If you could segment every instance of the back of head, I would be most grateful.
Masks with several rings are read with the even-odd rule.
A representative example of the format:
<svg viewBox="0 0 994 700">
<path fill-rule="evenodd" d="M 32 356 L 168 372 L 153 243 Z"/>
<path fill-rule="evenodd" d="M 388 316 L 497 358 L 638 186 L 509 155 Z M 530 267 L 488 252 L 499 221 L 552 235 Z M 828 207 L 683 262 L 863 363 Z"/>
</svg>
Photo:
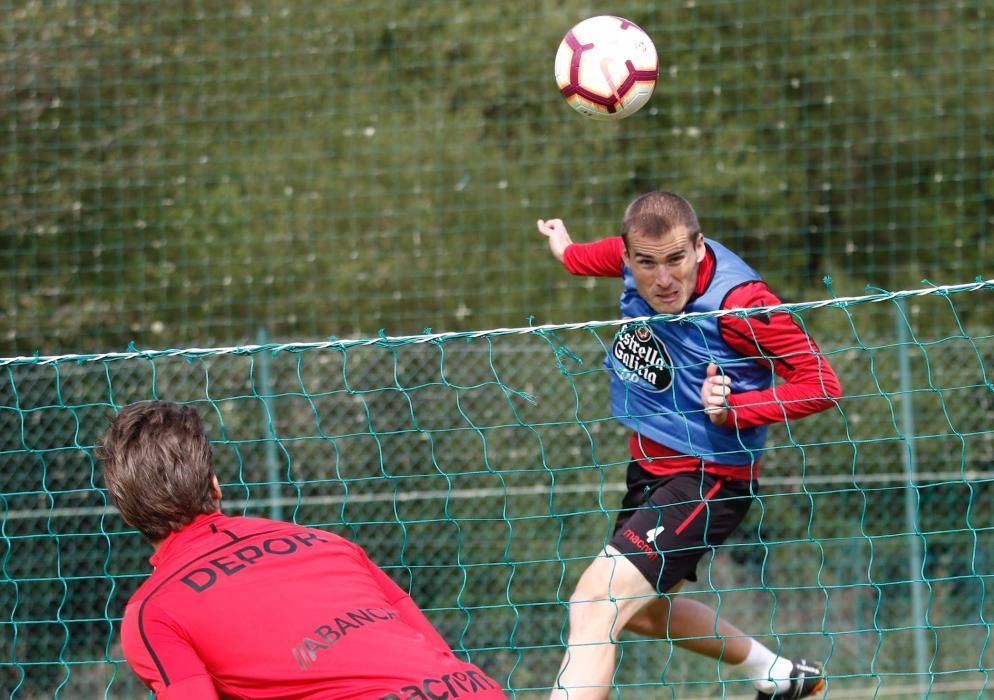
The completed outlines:
<svg viewBox="0 0 994 700">
<path fill-rule="evenodd" d="M 628 246 L 628 233 L 635 231 L 644 236 L 653 237 L 662 236 L 679 227 L 685 227 L 694 237 L 701 232 L 696 213 L 688 201 L 679 195 L 670 192 L 654 191 L 640 196 L 630 203 L 626 210 L 622 226 L 622 236 Z"/>
<path fill-rule="evenodd" d="M 213 487 L 214 471 L 211 446 L 199 416 L 194 408 L 163 401 L 149 401 L 132 404 L 122 409 L 109 428 L 96 455 L 104 462 L 104 476 L 111 499 L 126 522 L 135 527 L 152 542 L 157 542 L 190 522 L 199 514 L 215 512 L 219 508 Z"/>
</svg>

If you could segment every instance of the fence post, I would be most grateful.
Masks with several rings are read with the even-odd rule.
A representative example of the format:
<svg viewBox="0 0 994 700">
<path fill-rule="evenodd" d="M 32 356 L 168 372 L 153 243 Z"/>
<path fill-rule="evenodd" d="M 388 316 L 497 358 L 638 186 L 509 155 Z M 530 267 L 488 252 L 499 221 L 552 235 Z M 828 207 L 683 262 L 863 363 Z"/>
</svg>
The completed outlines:
<svg viewBox="0 0 994 700">
<path fill-rule="evenodd" d="M 259 381 L 259 391 L 266 409 L 263 416 L 262 434 L 267 436 L 265 443 L 265 459 L 270 509 L 269 517 L 275 520 L 282 520 L 282 508 L 280 502 L 280 488 L 276 450 L 276 442 L 277 438 L 273 421 L 272 390 L 270 371 L 271 367 L 272 357 L 268 351 L 258 353 Z M 268 341 L 268 334 L 265 326 L 259 326 L 257 330 L 257 345 L 265 345 Z"/>
<path fill-rule="evenodd" d="M 916 625 L 914 635 L 915 664 L 918 687 L 924 686 L 928 673 L 926 629 L 927 613 L 924 592 L 925 585 L 924 572 L 923 538 L 920 531 L 918 516 L 918 493 L 916 479 L 915 425 L 914 420 L 909 350 L 911 341 L 906 301 L 902 298 L 896 300 L 896 326 L 898 346 L 901 398 L 900 413 L 901 431 L 904 443 L 904 463 L 907 480 L 904 498 L 906 530 L 910 535 L 910 543 L 908 551 L 908 579 L 912 587 L 911 592 L 912 618 Z"/>
</svg>

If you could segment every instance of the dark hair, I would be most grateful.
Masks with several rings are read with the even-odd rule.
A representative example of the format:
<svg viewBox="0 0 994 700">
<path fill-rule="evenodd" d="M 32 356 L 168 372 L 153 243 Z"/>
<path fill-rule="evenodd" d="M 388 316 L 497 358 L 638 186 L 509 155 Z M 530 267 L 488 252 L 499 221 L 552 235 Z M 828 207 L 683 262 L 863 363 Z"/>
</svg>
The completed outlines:
<svg viewBox="0 0 994 700">
<path fill-rule="evenodd" d="M 112 501 L 126 522 L 135 527 L 153 543 L 164 539 L 169 533 L 180 529 L 200 514 L 215 512 L 219 507 L 213 488 L 214 469 L 211 446 L 200 417 L 194 408 L 164 401 L 150 401 L 132 404 L 122 409 L 111 424 L 96 455 L 104 464 L 104 478 Z"/>
<path fill-rule="evenodd" d="M 628 234 L 633 231 L 649 236 L 661 236 L 681 226 L 686 227 L 695 241 L 701 233 L 696 213 L 688 201 L 679 195 L 669 192 L 656 191 L 644 194 L 632 201 L 626 209 L 622 225 L 621 234 L 627 250 L 629 241 Z"/>
</svg>

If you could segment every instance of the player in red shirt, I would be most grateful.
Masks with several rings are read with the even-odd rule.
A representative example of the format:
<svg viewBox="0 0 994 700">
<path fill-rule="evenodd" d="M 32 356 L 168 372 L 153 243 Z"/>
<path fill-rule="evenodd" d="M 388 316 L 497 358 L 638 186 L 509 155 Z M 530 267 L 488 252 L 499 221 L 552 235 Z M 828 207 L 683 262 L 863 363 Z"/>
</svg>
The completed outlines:
<svg viewBox="0 0 994 700">
<path fill-rule="evenodd" d="M 154 400 L 126 406 L 114 420 L 99 451 L 110 496 L 126 522 L 137 528 L 156 548 L 150 560 L 155 570 L 128 602 L 122 624 L 123 651 L 130 666 L 159 699 L 244 698 L 302 698 L 494 700 L 506 698 L 499 685 L 476 666 L 459 659 L 410 598 L 353 543 L 325 531 L 267 519 L 224 516 L 220 510 L 221 491 L 214 472 L 211 447 L 195 409 Z"/>
<path fill-rule="evenodd" d="M 752 679 L 759 700 L 808 698 L 826 687 L 821 664 L 781 657 L 721 618 L 709 606 L 684 596 L 671 596 L 688 580 L 695 581 L 697 562 L 739 526 L 755 496 L 766 424 L 799 418 L 830 407 L 842 395 L 838 379 L 812 339 L 785 313 L 740 316 L 711 314 L 719 310 L 773 306 L 781 303 L 755 271 L 728 249 L 702 235 L 694 209 L 685 199 L 672 193 L 652 192 L 635 199 L 626 210 L 621 235 L 586 244 L 575 244 L 561 219 L 536 222 L 554 256 L 574 275 L 623 277 L 622 316 L 636 318 L 701 311 L 694 323 L 633 323 L 619 331 L 606 362 L 611 371 L 612 409 L 616 419 L 632 429 L 628 487 L 611 539 L 582 575 L 570 600 L 568 647 L 552 692 L 553 700 L 607 699 L 615 669 L 615 645 L 621 629 L 662 639 L 729 664 L 742 677 Z M 784 381 L 776 387 L 771 382 L 773 372 Z"/>
</svg>

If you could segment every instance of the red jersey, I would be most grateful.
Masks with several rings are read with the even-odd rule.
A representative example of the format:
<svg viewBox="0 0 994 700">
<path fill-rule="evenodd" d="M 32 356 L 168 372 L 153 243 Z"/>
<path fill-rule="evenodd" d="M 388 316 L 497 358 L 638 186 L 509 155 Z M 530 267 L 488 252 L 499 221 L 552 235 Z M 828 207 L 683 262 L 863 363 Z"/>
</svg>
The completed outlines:
<svg viewBox="0 0 994 700">
<path fill-rule="evenodd" d="M 288 523 L 250 517 L 229 517 L 219 513 L 198 516 L 191 524 L 165 538 L 150 560 L 155 570 L 130 599 L 122 623 L 123 651 L 130 666 L 159 699 L 166 698 L 335 698 L 397 700 L 408 697 L 483 700 L 505 699 L 499 684 L 475 666 L 458 658 L 405 592 L 372 562 L 360 547 L 333 534 Z"/>
<path fill-rule="evenodd" d="M 789 313 L 774 313 L 747 317 L 723 316 L 718 320 L 722 338 L 729 346 L 744 355 L 761 357 L 784 382 L 768 389 L 731 394 L 727 397 L 730 418 L 739 429 L 796 419 L 824 410 L 841 397 L 841 385 L 835 373 L 811 337 L 798 326 Z M 569 245 L 564 252 L 563 264 L 573 275 L 623 277 L 624 241 L 619 235 L 591 243 Z M 702 469 L 702 462 L 699 458 L 679 453 L 644 436 L 633 434 L 630 443 L 632 455 L 648 471 L 660 475 Z M 763 281 L 753 281 L 734 288 L 723 301 L 722 309 L 765 307 L 783 303 Z M 749 478 L 757 476 L 756 467 L 721 465 L 704 461 L 704 471 L 734 478 Z M 715 264 L 714 255 L 709 249 L 698 269 L 696 296 L 705 292 Z"/>
</svg>

